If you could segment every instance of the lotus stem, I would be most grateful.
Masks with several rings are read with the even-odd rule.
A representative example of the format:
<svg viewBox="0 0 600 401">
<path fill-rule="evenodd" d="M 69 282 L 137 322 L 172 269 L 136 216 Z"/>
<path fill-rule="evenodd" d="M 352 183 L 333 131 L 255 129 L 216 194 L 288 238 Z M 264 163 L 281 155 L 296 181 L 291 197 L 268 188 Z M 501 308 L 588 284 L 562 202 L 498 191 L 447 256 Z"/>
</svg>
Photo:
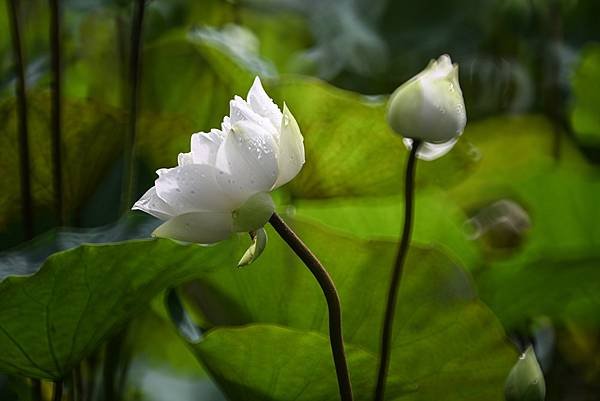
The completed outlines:
<svg viewBox="0 0 600 401">
<path fill-rule="evenodd" d="M 52 400 L 55 401 L 61 401 L 62 399 L 64 384 L 62 380 L 59 380 L 54 382 L 53 389 L 53 395 Z"/>
<path fill-rule="evenodd" d="M 53 181 L 54 200 L 58 224 L 62 227 L 65 223 L 65 212 L 63 204 L 62 152 L 61 146 L 62 142 L 61 127 L 62 114 L 61 63 L 61 40 L 60 11 L 59 0 L 49 0 L 50 16 L 50 32 L 51 54 L 52 77 L 51 90 L 51 121 L 52 143 L 52 159 Z"/>
<path fill-rule="evenodd" d="M 130 48 L 129 69 L 129 123 L 125 140 L 122 203 L 123 211 L 129 210 L 132 202 L 135 183 L 135 144 L 137 128 L 137 122 L 139 107 L 139 86 L 141 67 L 142 32 L 145 6 L 145 0 L 135 0 L 132 21 L 132 28 Z"/>
<path fill-rule="evenodd" d="M 405 262 L 408 253 L 413 223 L 414 189 L 414 181 L 416 166 L 417 154 L 420 142 L 415 140 L 409 154 L 406 167 L 405 186 L 405 199 L 404 222 L 402 236 L 390 281 L 381 337 L 380 356 L 374 401 L 382 401 L 384 398 L 385 387 L 391 351 L 391 343 L 393 328 L 393 324 L 399 289 Z"/>
<path fill-rule="evenodd" d="M 17 0 L 7 0 L 8 9 L 12 35 L 12 44 L 15 61 L 16 85 L 17 115 L 18 119 L 17 124 L 19 143 L 20 181 L 22 218 L 25 240 L 33 238 L 33 205 L 31 191 L 31 186 L 28 124 L 27 115 L 26 86 L 25 69 L 21 39 L 19 3 Z"/>
<path fill-rule="evenodd" d="M 317 258 L 303 242 L 285 222 L 281 218 L 277 213 L 273 213 L 269 221 L 273 227 L 281 237 L 304 263 L 317 281 L 323 292 L 327 303 L 329 317 L 329 335 L 340 395 L 342 401 L 353 401 L 352 390 L 343 342 L 341 305 L 339 295 L 333 282 L 330 276 L 325 268 Z"/>
</svg>

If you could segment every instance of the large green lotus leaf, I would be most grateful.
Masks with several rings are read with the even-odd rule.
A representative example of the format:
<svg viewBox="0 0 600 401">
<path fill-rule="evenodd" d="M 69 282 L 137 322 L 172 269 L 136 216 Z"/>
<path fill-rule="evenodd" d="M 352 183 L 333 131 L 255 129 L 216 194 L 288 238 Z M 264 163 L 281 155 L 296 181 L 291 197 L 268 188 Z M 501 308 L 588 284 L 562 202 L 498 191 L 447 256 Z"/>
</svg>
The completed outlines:
<svg viewBox="0 0 600 401">
<path fill-rule="evenodd" d="M 125 214 L 118 222 L 99 227 L 85 229 L 79 228 L 55 228 L 29 241 L 7 251 L 0 253 L 0 281 L 9 276 L 23 276 L 35 273 L 47 258 L 54 253 L 74 248 L 85 243 L 103 243 L 148 238 L 154 229 L 159 225 L 160 221 L 150 216 L 136 213 Z"/>
<path fill-rule="evenodd" d="M 452 260 L 436 249 L 415 246 L 411 248 L 401 289 L 395 327 L 392 372 L 415 390 L 411 399 L 438 399 L 442 400 L 467 399 L 501 399 L 503 381 L 514 360 L 514 351 L 507 344 L 502 330 L 495 318 L 477 299 L 469 276 Z M 221 271 L 210 273 L 186 292 L 201 309 L 208 323 L 219 326 L 242 325 L 256 322 L 282 325 L 297 330 L 327 333 L 327 313 L 322 293 L 308 270 L 273 232 L 269 230 L 270 242 L 262 256 L 249 267 L 238 271 Z M 306 222 L 295 221 L 294 228 L 327 267 L 339 290 L 343 307 L 346 344 L 374 353 L 378 350 L 378 335 L 381 325 L 390 272 L 397 245 L 393 242 L 368 240 L 345 236 Z M 228 370 L 220 370 L 222 383 L 240 380 L 248 373 L 243 366 L 229 366 Z M 358 368 L 354 375 L 360 381 L 367 375 L 374 380 L 374 370 Z M 275 365 L 276 358 L 286 350 L 273 343 L 270 354 Z M 278 367 L 261 373 L 270 377 L 279 375 Z M 238 390 L 254 391 L 249 381 Z M 366 399 L 372 395 L 364 393 L 360 399 Z M 298 382 L 297 386 L 306 386 L 306 382 Z"/>
<path fill-rule="evenodd" d="M 402 196 L 390 196 L 386 197 L 364 197 L 342 198 L 323 200 L 308 200 L 300 199 L 294 202 L 294 212 L 298 216 L 315 220 L 330 227 L 367 239 L 383 239 L 398 240 L 402 230 L 404 207 L 404 201 Z M 444 191 L 438 188 L 430 188 L 416 193 L 413 239 L 415 242 L 433 244 L 438 247 L 443 248 L 461 260 L 462 264 L 469 268 L 476 266 L 479 262 L 479 250 L 475 243 L 467 237 L 464 226 L 466 217 Z"/>
<path fill-rule="evenodd" d="M 182 245 L 169 240 L 140 240 L 116 244 L 94 245 L 83 245 L 67 251 L 57 253 L 48 258 L 36 274 L 25 276 L 9 276 L 0 282 L 0 368 L 4 372 L 48 379 L 59 379 L 69 372 L 80 360 L 94 351 L 103 340 L 133 316 L 162 290 L 220 267 L 235 266 L 235 254 L 242 254 L 236 247 L 238 242 L 235 238 L 215 246 Z"/>
<path fill-rule="evenodd" d="M 286 103 L 296 118 L 304 136 L 307 161 L 299 175 L 289 185 L 292 195 L 297 198 L 327 198 L 341 196 L 387 195 L 401 193 L 403 186 L 404 167 L 408 153 L 400 137 L 388 127 L 385 116 L 386 106 L 383 101 L 370 101 L 356 93 L 342 90 L 316 79 L 287 77 L 270 86 L 278 104 Z M 474 162 L 469 147 L 464 141 L 460 141 L 448 155 L 433 162 L 424 163 L 418 168 L 419 184 L 433 184 L 447 186 L 459 180 Z"/>
<path fill-rule="evenodd" d="M 573 130 L 580 141 L 587 145 L 600 146 L 600 45 L 594 44 L 584 48 L 578 65 L 571 79 L 574 98 L 571 114 L 571 121 Z"/>
<path fill-rule="evenodd" d="M 313 43 L 313 38 L 308 28 L 306 20 L 301 16 L 289 11 L 281 11 L 273 13 L 266 12 L 262 9 L 246 8 L 244 7 L 239 9 L 240 17 L 243 21 L 244 26 L 249 28 L 256 35 L 260 41 L 260 53 L 266 59 L 271 61 L 277 68 L 278 72 L 285 73 L 297 67 L 297 59 L 300 52 L 307 50 Z"/>
<path fill-rule="evenodd" d="M 225 393 L 233 400 L 243 399 L 249 401 L 284 401 L 288 400 L 307 401 L 327 401 L 339 399 L 339 395 L 333 362 L 328 338 L 320 333 L 292 329 L 274 325 L 257 324 L 238 328 L 218 328 L 210 331 L 202 342 L 192 345 L 194 349 L 220 384 Z M 358 347 L 346 346 L 346 354 L 349 368 L 353 374 L 353 389 L 356 400 L 370 399 L 374 387 L 372 378 L 377 366 L 377 359 L 375 355 Z M 387 393 L 392 396 L 416 390 L 408 384 L 403 387 L 395 376 L 389 379 Z"/>
<path fill-rule="evenodd" d="M 106 173 L 111 163 L 115 158 L 122 139 L 121 134 L 124 130 L 125 116 L 117 110 L 87 101 L 65 101 L 63 103 L 63 181 L 65 209 L 73 212 L 95 189 L 98 182 Z M 28 113 L 32 193 L 35 208 L 50 210 L 53 206 L 53 196 L 50 133 L 50 94 L 35 92 L 29 94 L 28 102 L 29 106 Z M 0 170 L 12 173 L 0 175 L 0 189 L 3 195 L 0 199 L 0 227 L 4 226 L 16 216 L 19 216 L 20 200 L 19 163 L 16 104 L 15 98 L 10 98 L 0 102 L 0 146 L 2 153 L 0 160 Z"/>
<path fill-rule="evenodd" d="M 528 240 L 521 252 L 509 259 L 497 261 L 488 266 L 476 276 L 481 296 L 499 316 L 507 328 L 525 324 L 532 318 L 543 315 L 560 320 L 570 319 L 589 325 L 598 325 L 600 313 L 600 271 L 598 267 L 600 263 L 600 228 L 597 223 L 600 218 L 600 183 L 597 172 L 593 174 L 583 174 L 575 170 L 557 168 L 527 179 L 515 180 L 515 196 L 527 209 L 531 216 L 532 228 L 526 236 Z"/>
<path fill-rule="evenodd" d="M 127 33 L 129 21 L 114 8 L 96 4 L 97 9 L 88 11 L 75 10 L 65 7 L 64 28 L 70 31 L 63 39 L 63 77 L 63 97 L 70 99 L 91 99 L 96 102 L 117 107 L 124 107 L 126 100 L 127 80 L 127 62 L 124 48 L 130 39 Z"/>
<path fill-rule="evenodd" d="M 219 126 L 222 118 L 228 110 L 228 100 L 236 93 L 241 90 L 247 91 L 252 83 L 253 75 L 235 63 L 223 53 L 221 57 L 209 60 L 202 50 L 211 55 L 210 46 L 204 46 L 201 42 L 192 39 L 188 33 L 175 31 L 156 42 L 147 46 L 144 50 L 143 57 L 145 66 L 142 77 L 142 105 L 144 110 L 165 113 L 175 113 L 185 117 L 196 124 L 198 130 L 204 130 Z M 244 77 L 245 88 L 235 87 L 236 80 L 230 82 L 228 78 L 238 75 L 238 82 Z"/>
<path fill-rule="evenodd" d="M 468 123 L 462 140 L 471 142 L 478 155 L 479 160 L 471 174 L 451 188 L 450 195 L 464 207 L 478 207 L 501 198 L 510 197 L 514 191 L 515 183 L 522 179 L 536 175 L 554 168 L 558 165 L 572 168 L 576 171 L 584 171 L 588 169 L 583 158 L 563 132 L 560 142 L 558 161 L 555 154 L 555 145 L 556 135 L 550 122 L 545 117 L 534 115 L 522 115 L 518 116 L 504 116 Z"/>
<path fill-rule="evenodd" d="M 600 253 L 594 253 L 568 256 L 558 259 L 541 256 L 537 259 L 524 263 L 500 263 L 492 266 L 486 271 L 481 273 L 477 279 L 481 297 L 498 316 L 506 327 L 512 329 L 528 329 L 532 319 L 544 316 L 552 318 L 555 323 L 562 324 L 568 321 L 581 323 L 586 327 L 598 328 L 600 324 Z"/>
</svg>

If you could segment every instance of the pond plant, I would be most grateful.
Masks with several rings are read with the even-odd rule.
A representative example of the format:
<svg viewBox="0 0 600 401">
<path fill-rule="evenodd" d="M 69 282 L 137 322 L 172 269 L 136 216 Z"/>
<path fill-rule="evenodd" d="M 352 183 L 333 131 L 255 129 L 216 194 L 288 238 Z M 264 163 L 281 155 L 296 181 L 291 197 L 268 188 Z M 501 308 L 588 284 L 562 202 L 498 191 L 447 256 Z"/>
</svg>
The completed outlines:
<svg viewBox="0 0 600 401">
<path fill-rule="evenodd" d="M 0 341 L 0 401 L 227 401 L 538 401 L 595 400 L 600 391 L 598 361 L 600 231 L 598 227 L 600 122 L 599 115 L 600 50 L 594 17 L 600 10 L 596 1 L 490 2 L 388 2 L 380 0 L 331 1 L 111 0 L 6 0 L 0 11 Z"/>
</svg>

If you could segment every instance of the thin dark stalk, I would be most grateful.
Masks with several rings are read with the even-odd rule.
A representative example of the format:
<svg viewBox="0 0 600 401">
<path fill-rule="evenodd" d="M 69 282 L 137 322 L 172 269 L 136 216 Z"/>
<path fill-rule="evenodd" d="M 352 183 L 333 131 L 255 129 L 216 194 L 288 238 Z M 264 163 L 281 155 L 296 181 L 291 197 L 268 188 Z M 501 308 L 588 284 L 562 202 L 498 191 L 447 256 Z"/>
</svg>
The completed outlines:
<svg viewBox="0 0 600 401">
<path fill-rule="evenodd" d="M 53 391 L 53 396 L 52 400 L 55 401 L 61 401 L 62 399 L 64 384 L 62 380 L 59 380 L 54 382 Z"/>
<path fill-rule="evenodd" d="M 133 194 L 135 182 L 135 143 L 137 127 L 137 121 L 139 106 L 139 84 L 141 68 L 141 51 L 142 33 L 145 4 L 145 0 L 135 0 L 132 21 L 131 43 L 129 65 L 129 124 L 125 140 L 124 153 L 124 162 L 122 200 L 122 208 L 124 212 L 130 209 L 133 198 Z"/>
<path fill-rule="evenodd" d="M 96 391 L 96 380 L 98 368 L 99 351 L 95 351 L 87 360 L 87 364 L 83 364 L 87 366 L 86 375 L 85 396 L 82 398 L 87 401 L 90 401 L 94 399 L 94 395 Z"/>
<path fill-rule="evenodd" d="M 37 379 L 31 379 L 32 389 L 32 401 L 42 401 L 42 391 L 41 380 Z"/>
<path fill-rule="evenodd" d="M 117 401 L 123 399 L 123 391 L 131 361 L 131 353 L 127 344 L 129 326 L 125 326 L 122 330 L 110 339 L 106 344 L 104 356 L 103 371 L 104 400 L 109 401 Z"/>
<path fill-rule="evenodd" d="M 81 367 L 80 363 L 73 371 L 72 378 L 73 384 L 72 389 L 73 387 L 73 394 L 72 401 L 80 401 L 84 399 L 83 380 Z"/>
<path fill-rule="evenodd" d="M 49 0 L 50 16 L 50 25 L 51 61 L 52 70 L 51 97 L 51 122 L 52 144 L 53 187 L 54 193 L 54 201 L 58 224 L 62 226 L 65 224 L 65 212 L 63 202 L 62 152 L 61 145 L 62 141 L 61 128 L 62 113 L 61 64 L 61 36 L 59 0 Z"/>
<path fill-rule="evenodd" d="M 383 325 L 381 341 L 379 365 L 374 401 L 383 401 L 391 351 L 391 343 L 393 327 L 393 323 L 398 294 L 404 266 L 409 247 L 413 221 L 414 187 L 414 181 L 416 166 L 416 157 L 418 149 L 420 145 L 419 141 L 414 141 L 412 148 L 409 155 L 406 167 L 405 188 L 405 200 L 404 225 L 400 244 L 391 277 Z"/>
<path fill-rule="evenodd" d="M 21 34 L 19 12 L 18 7 L 20 3 L 16 0 L 7 0 L 8 9 L 11 28 L 13 50 L 15 61 L 15 70 L 17 79 L 16 88 L 17 112 L 18 120 L 17 124 L 18 128 L 19 146 L 20 174 L 21 200 L 21 205 L 23 225 L 25 239 L 31 239 L 33 236 L 33 205 L 31 191 L 29 141 L 27 117 L 26 84 L 25 70 L 22 46 L 21 41 Z"/>
<path fill-rule="evenodd" d="M 341 305 L 338 293 L 332 280 L 327 271 L 317 258 L 287 224 L 282 220 L 278 214 L 274 213 L 269 220 L 270 223 L 277 232 L 303 262 L 314 276 L 322 290 L 327 303 L 329 316 L 329 330 L 331 347 L 337 376 L 340 395 L 342 401 L 351 401 L 353 398 L 351 385 L 344 348 L 342 328 L 342 320 Z"/>
<path fill-rule="evenodd" d="M 106 345 L 103 364 L 103 379 L 102 383 L 104 388 L 104 401 L 113 401 L 117 399 L 117 392 L 115 380 L 119 370 L 119 357 L 122 350 L 123 338 L 123 333 L 119 333 L 109 340 Z"/>
</svg>

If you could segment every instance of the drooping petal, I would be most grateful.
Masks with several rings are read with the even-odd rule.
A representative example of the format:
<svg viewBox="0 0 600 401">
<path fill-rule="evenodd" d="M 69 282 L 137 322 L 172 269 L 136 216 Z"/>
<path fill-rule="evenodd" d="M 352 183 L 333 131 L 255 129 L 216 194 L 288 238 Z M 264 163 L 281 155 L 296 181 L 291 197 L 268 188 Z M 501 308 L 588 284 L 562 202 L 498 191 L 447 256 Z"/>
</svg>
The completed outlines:
<svg viewBox="0 0 600 401">
<path fill-rule="evenodd" d="M 254 112 L 268 119 L 272 123 L 274 127 L 279 127 L 282 117 L 282 113 L 279 108 L 267 94 L 264 89 L 258 75 L 254 81 L 247 95 L 247 101 Z"/>
<path fill-rule="evenodd" d="M 279 175 L 275 184 L 275 188 L 279 187 L 287 183 L 297 175 L 305 162 L 304 140 L 297 122 L 294 117 L 284 103 L 283 117 L 281 123 L 281 129 L 278 159 Z"/>
<path fill-rule="evenodd" d="M 417 158 L 427 161 L 431 161 L 441 157 L 448 153 L 451 150 L 458 140 L 458 136 L 446 142 L 437 144 L 435 143 L 423 142 L 420 147 L 417 153 Z M 409 138 L 403 138 L 403 142 L 408 150 L 412 149 L 413 140 Z"/>
<path fill-rule="evenodd" d="M 278 165 L 277 158 L 278 150 L 274 139 L 264 128 L 250 121 L 240 121 L 235 124 L 219 150 L 216 162 L 216 168 L 225 174 L 217 174 L 217 181 L 224 191 L 239 202 L 238 207 L 249 197 L 257 192 L 267 192 L 271 190 L 278 176 Z"/>
<path fill-rule="evenodd" d="M 214 243 L 228 238 L 233 232 L 233 222 L 231 213 L 225 212 L 215 212 L 205 211 L 203 212 L 194 212 L 179 215 L 170 219 L 157 228 L 153 233 L 153 236 L 172 239 L 189 242 L 207 244 Z"/>
<path fill-rule="evenodd" d="M 215 178 L 217 171 L 213 166 L 194 164 L 190 164 L 162 171 L 155 183 L 157 195 L 166 203 L 171 207 L 175 214 L 180 214 L 198 211 L 208 210 L 215 211 L 231 211 L 235 205 L 227 195 L 223 193 Z"/>
<path fill-rule="evenodd" d="M 134 205 L 131 210 L 140 210 L 162 220 L 167 220 L 174 216 L 176 213 L 172 208 L 157 195 L 155 187 L 151 187 Z"/>
<path fill-rule="evenodd" d="M 201 132 L 193 134 L 191 138 L 191 152 L 194 164 L 205 164 L 214 165 L 218 149 L 224 138 L 224 134 L 220 130 L 214 129 L 207 133 Z"/>
<path fill-rule="evenodd" d="M 252 122 L 264 128 L 270 134 L 275 137 L 278 137 L 278 125 L 274 125 L 268 118 L 262 116 L 253 110 L 251 106 L 243 99 L 236 95 L 233 100 L 230 101 L 230 119 L 229 121 L 232 126 L 239 122 L 245 121 Z"/>
</svg>

